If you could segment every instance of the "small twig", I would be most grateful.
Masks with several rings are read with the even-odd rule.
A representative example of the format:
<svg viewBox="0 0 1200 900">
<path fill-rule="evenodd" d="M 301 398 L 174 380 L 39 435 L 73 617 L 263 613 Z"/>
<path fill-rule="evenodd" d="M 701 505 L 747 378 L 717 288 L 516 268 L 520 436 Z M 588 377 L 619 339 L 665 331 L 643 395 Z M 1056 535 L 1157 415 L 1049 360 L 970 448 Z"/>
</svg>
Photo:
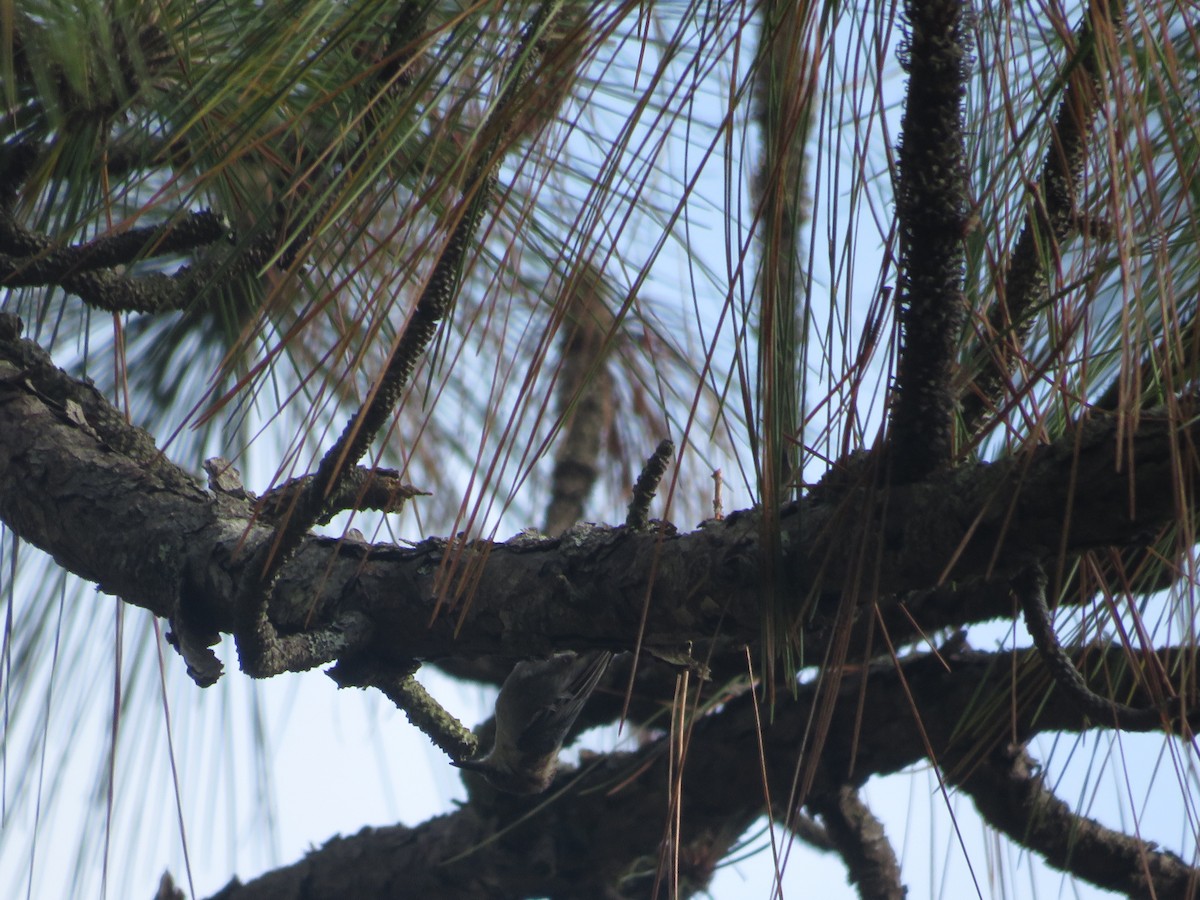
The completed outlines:
<svg viewBox="0 0 1200 900">
<path fill-rule="evenodd" d="M 386 673 L 359 667 L 353 663 L 341 662 L 327 673 L 341 687 L 378 688 L 405 713 L 410 723 L 431 739 L 436 746 L 455 760 L 471 758 L 478 752 L 478 740 L 472 732 L 442 706 L 436 700 L 414 677 L 420 665 L 414 662 L 411 666 Z"/>
<path fill-rule="evenodd" d="M 826 852 L 833 852 L 837 849 L 827 829 L 812 816 L 801 813 L 795 813 L 785 823 L 789 831 L 812 848 L 818 850 Z"/>
<path fill-rule="evenodd" d="M 1145 731 L 1172 717 L 1165 711 L 1153 707 L 1141 709 L 1128 706 L 1097 694 L 1091 689 L 1059 643 L 1045 598 L 1046 576 L 1039 564 L 1026 569 L 1012 581 L 1012 587 L 1022 608 L 1026 625 L 1035 645 L 1058 687 L 1068 694 L 1087 716 L 1099 723 L 1127 730 Z"/>
<path fill-rule="evenodd" d="M 633 495 L 629 505 L 626 526 L 632 529 L 645 529 L 648 525 L 648 515 L 650 504 L 656 494 L 657 488 L 668 466 L 674 450 L 674 443 L 669 439 L 663 439 L 647 461 L 633 488 Z"/>
<path fill-rule="evenodd" d="M 430 496 L 428 492 L 400 480 L 400 472 L 391 469 L 356 466 L 348 470 L 326 502 L 324 511 L 317 517 L 316 524 L 326 524 L 339 512 L 345 510 L 374 510 L 386 513 L 400 512 L 408 499 L 419 496 Z M 261 517 L 269 521 L 278 521 L 291 514 L 293 506 L 310 487 L 314 476 L 305 475 L 291 480 L 265 493 L 261 498 L 258 509 Z"/>
</svg>

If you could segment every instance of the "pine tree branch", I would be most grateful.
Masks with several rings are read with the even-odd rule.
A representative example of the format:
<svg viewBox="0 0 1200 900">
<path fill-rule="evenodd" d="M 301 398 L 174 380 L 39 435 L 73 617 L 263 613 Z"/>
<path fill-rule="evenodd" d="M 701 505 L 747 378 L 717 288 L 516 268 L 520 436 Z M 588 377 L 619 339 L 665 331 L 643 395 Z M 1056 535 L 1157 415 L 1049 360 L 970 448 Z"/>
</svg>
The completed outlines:
<svg viewBox="0 0 1200 900">
<path fill-rule="evenodd" d="M 1052 674 L 1059 688 L 1072 697 L 1081 710 L 1099 722 L 1124 730 L 1148 730 L 1164 719 L 1179 715 L 1180 705 L 1173 701 L 1168 709 L 1160 709 L 1154 706 L 1135 708 L 1100 695 L 1089 686 L 1059 642 L 1045 597 L 1046 577 L 1039 565 L 1019 573 L 1013 581 L 1013 589 L 1023 610 L 1026 626 L 1047 668 Z M 1191 724 L 1200 724 L 1200 717 Z"/>
<path fill-rule="evenodd" d="M 849 879 L 856 884 L 861 900 L 904 900 L 908 893 L 902 882 L 899 861 L 882 825 L 862 799 L 857 789 L 844 785 L 828 793 L 823 793 L 809 799 L 809 807 L 820 814 L 825 824 L 827 834 L 845 861 Z"/>
<path fill-rule="evenodd" d="M 270 257 L 273 243 L 260 239 L 240 250 L 212 245 L 228 232 L 228 223 L 210 211 L 182 214 L 179 221 L 145 228 L 136 228 L 79 245 L 56 248 L 52 239 L 22 227 L 6 209 L 0 211 L 0 283 L 4 286 L 55 285 L 80 297 L 89 306 L 107 311 L 154 313 L 185 309 L 207 294 L 215 280 L 240 277 L 261 267 Z M 155 272 L 134 276 L 112 270 L 116 266 L 129 263 L 144 255 L 150 257 L 205 247 L 211 247 L 197 261 L 167 274 Z"/>
<path fill-rule="evenodd" d="M 1021 748 L 1000 747 L 966 776 L 955 780 L 956 785 L 973 799 L 978 810 L 988 823 L 1015 842 L 1031 850 L 1058 869 L 1101 888 L 1134 898 L 1193 897 L 1200 882 L 1200 873 L 1172 852 L 1161 850 L 1153 843 L 1106 827 L 1093 819 L 1076 813 L 1047 787 L 1035 761 Z"/>
<path fill-rule="evenodd" d="M 641 618 L 646 581 L 655 573 L 654 599 L 646 622 L 647 645 L 670 652 L 718 634 L 732 646 L 761 638 L 761 532 L 758 512 L 745 510 L 681 535 L 594 526 L 574 528 L 561 539 L 521 536 L 505 543 L 428 540 L 410 549 L 305 536 L 296 559 L 284 567 L 269 609 L 273 625 L 284 632 L 303 632 L 311 622 L 333 623 L 340 612 L 356 611 L 397 640 L 385 655 L 406 660 L 494 651 L 520 657 L 565 648 L 625 647 Z M 851 582 L 864 543 L 877 563 L 874 599 L 883 616 L 893 616 L 902 600 L 919 622 L 924 604 L 938 612 L 937 627 L 955 627 L 996 615 L 996 599 L 952 612 L 954 592 L 935 585 L 1007 583 L 1006 560 L 1057 562 L 1057 555 L 1138 542 L 1193 510 L 1195 501 L 1177 490 L 1200 470 L 1190 446 L 1200 442 L 1200 424 L 1177 425 L 1162 411 L 1148 413 L 1120 445 L 1116 420 L 1093 420 L 1023 457 L 963 468 L 875 496 L 865 487 L 820 501 L 792 503 L 782 511 L 783 570 L 796 588 L 816 597 L 808 635 L 820 644 L 824 624 L 835 619 L 842 586 Z M 273 535 L 256 519 L 252 501 L 207 492 L 160 453 L 146 433 L 133 427 L 93 388 L 60 372 L 35 345 L 15 338 L 16 318 L 7 315 L 0 347 L 0 515 L 18 534 L 55 556 L 63 566 L 130 602 L 170 618 L 184 602 L 211 634 L 233 630 L 233 585 Z M 453 615 L 434 615 L 440 605 L 453 608 L 471 596 L 472 605 L 457 634 Z M 1133 471 L 1117 471 L 1117 459 L 1136 460 Z M 1090 487 L 1085 493 L 1069 491 L 1072 478 Z M 443 565 L 451 550 L 459 568 Z"/>
<path fill-rule="evenodd" d="M 1023 345 L 1040 313 L 1049 303 L 1051 266 L 1064 252 L 1063 244 L 1077 218 L 1077 197 L 1082 183 L 1090 133 L 1101 106 L 1107 46 L 1121 33 L 1125 20 L 1120 4 L 1113 0 L 1092 0 L 1076 33 L 1076 41 L 1062 75 L 1064 90 L 1051 132 L 1039 180 L 1031 187 L 1026 217 L 1001 282 L 1003 289 L 990 315 L 975 356 L 986 350 L 983 368 L 961 400 L 963 421 L 969 434 L 978 430 L 987 415 L 997 412 L 1000 397 L 1020 362 Z"/>
<path fill-rule="evenodd" d="M 50 238 L 29 233 L 18 243 L 27 248 L 22 256 L 0 254 L 0 287 L 8 288 L 26 286 L 61 284 L 92 270 L 130 264 L 140 259 L 184 252 L 215 242 L 227 234 L 228 227 L 221 217 L 210 211 L 183 214 L 179 220 L 156 226 L 134 228 L 77 245 L 57 248 Z M 0 230 L 1 240 L 14 236 L 15 228 L 10 220 L 7 227 Z"/>
<path fill-rule="evenodd" d="M 801 349 L 807 345 L 810 313 L 802 231 L 809 218 L 808 152 L 817 91 L 815 70 L 807 48 L 815 17 L 812 7 L 773 0 L 762 5 L 753 78 L 754 101 L 753 114 L 762 134 L 761 153 L 755 164 L 752 199 L 760 220 L 756 230 L 763 264 L 757 286 L 759 310 L 759 376 L 762 416 L 761 431 L 752 432 L 751 441 L 761 437 L 762 446 L 754 449 L 761 462 L 760 495 L 768 506 L 794 496 L 794 478 L 800 468 L 795 439 L 801 428 Z"/>
<path fill-rule="evenodd" d="M 896 216 L 900 247 L 899 281 L 896 293 L 901 339 L 889 433 L 891 479 L 898 484 L 914 481 L 951 464 L 955 402 L 951 389 L 953 366 L 966 315 L 964 245 L 968 206 L 962 107 L 970 61 L 969 31 L 963 21 L 968 9 L 961 0 L 915 0 L 906 4 L 910 35 L 900 55 L 909 76 L 898 161 Z"/>
<path fill-rule="evenodd" d="M 634 486 L 625 525 L 634 530 L 648 528 L 649 520 L 648 515 L 650 505 L 656 493 L 657 489 L 674 453 L 674 443 L 669 439 L 663 439 L 646 462 Z"/>
<path fill-rule="evenodd" d="M 225 900 L 299 897 L 386 896 L 390 885 L 403 883 L 408 891 L 425 897 L 558 896 L 619 896 L 619 888 L 651 884 L 663 837 L 661 812 L 671 802 L 665 737 L 632 752 L 590 757 L 580 771 L 562 771 L 548 795 L 534 799 L 495 794 L 413 828 L 366 829 L 349 838 L 335 838 L 294 865 L 284 867 L 244 885 L 234 882 L 216 896 Z M 977 762 L 1003 750 L 1013 736 L 1023 741 L 1045 731 L 1076 732 L 1097 727 L 1054 683 L 1037 653 L 962 653 L 945 662 L 926 654 L 862 670 L 844 680 L 821 760 L 821 781 L 844 785 L 840 795 L 848 796 L 872 775 L 893 773 L 927 758 L 927 739 L 942 766 L 954 765 L 948 777 L 964 784 L 983 768 Z M 745 694 L 696 722 L 686 754 L 679 841 L 690 848 L 710 846 L 717 856 L 766 809 L 758 760 L 759 748 L 753 696 Z M 817 685 L 809 683 L 777 696 L 773 722 L 761 735 L 772 796 L 787 796 L 817 698 Z M 1058 848 L 1027 828 L 1028 815 L 1005 829 L 1014 840 L 1054 861 L 1067 836 L 1088 822 L 1067 813 L 1056 820 Z M 1168 889 L 1200 874 L 1170 854 L 1152 850 L 1159 858 L 1151 867 L 1160 896 L 1179 896 Z M 1196 648 L 1160 650 L 1160 665 L 1195 672 Z M 857 840 L 876 844 L 859 808 L 852 802 L 840 806 L 857 821 Z M 1012 672 L 1022 673 L 1018 691 L 1035 691 L 1039 702 L 1014 702 Z M 898 869 L 884 865 L 890 874 L 881 879 L 882 896 L 896 896 Z M 998 706 L 1006 712 L 998 726 L 979 710 Z M 1098 878 L 1094 870 L 1071 868 L 1080 878 Z M 1107 650 L 1112 666 L 1123 658 L 1119 649 Z M 913 706 L 920 712 L 922 729 L 914 725 Z M 1118 679 L 1114 691 L 1130 687 Z"/>
</svg>

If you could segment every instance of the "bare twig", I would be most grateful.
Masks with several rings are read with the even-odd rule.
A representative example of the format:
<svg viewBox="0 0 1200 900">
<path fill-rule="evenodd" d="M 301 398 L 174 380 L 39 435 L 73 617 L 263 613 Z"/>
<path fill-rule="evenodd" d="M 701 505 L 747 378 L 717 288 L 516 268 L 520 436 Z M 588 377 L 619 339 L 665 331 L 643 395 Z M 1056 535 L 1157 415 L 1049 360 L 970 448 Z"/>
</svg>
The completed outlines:
<svg viewBox="0 0 1200 900">
<path fill-rule="evenodd" d="M 323 512 L 316 520 L 317 524 L 327 524 L 336 513 L 345 510 L 375 510 L 387 513 L 401 512 L 407 499 L 430 494 L 402 480 L 399 472 L 389 469 L 355 466 L 347 471 L 334 493 L 329 496 Z M 293 506 L 311 486 L 313 476 L 309 475 L 291 480 L 264 494 L 260 500 L 259 511 L 262 517 L 268 520 L 280 520 L 291 514 Z"/>
<path fill-rule="evenodd" d="M 1147 730 L 1171 717 L 1166 711 L 1151 707 L 1138 709 L 1099 695 L 1093 692 L 1058 642 L 1045 597 L 1046 578 L 1041 566 L 1031 566 L 1013 579 L 1012 586 L 1022 607 L 1026 625 L 1043 660 L 1058 686 L 1077 702 L 1084 713 L 1098 722 L 1126 730 Z"/>
<path fill-rule="evenodd" d="M 362 665 L 357 662 L 342 662 L 327 672 L 340 687 L 376 687 L 403 710 L 411 723 L 430 738 L 440 749 L 453 759 L 469 758 L 478 751 L 478 738 L 455 717 L 441 706 L 414 677 L 420 663 L 413 662 L 408 668 L 383 671 Z"/>
<path fill-rule="evenodd" d="M 635 529 L 647 528 L 649 506 L 656 493 L 658 485 L 666 471 L 674 450 L 674 443 L 669 439 L 663 439 L 647 461 L 633 488 L 633 496 L 629 505 L 626 526 Z"/>
</svg>

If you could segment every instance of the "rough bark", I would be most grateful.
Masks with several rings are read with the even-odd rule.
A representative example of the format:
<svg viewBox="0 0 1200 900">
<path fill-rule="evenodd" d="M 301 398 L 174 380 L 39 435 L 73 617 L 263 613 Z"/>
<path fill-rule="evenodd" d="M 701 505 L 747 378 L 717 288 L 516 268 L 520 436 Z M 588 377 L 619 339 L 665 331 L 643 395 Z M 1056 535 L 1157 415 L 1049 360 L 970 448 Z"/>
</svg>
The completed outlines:
<svg viewBox="0 0 1200 900">
<path fill-rule="evenodd" d="M 557 538 L 520 536 L 504 543 L 427 540 L 412 548 L 310 537 L 283 572 L 272 600 L 271 619 L 282 634 L 332 620 L 339 612 L 359 611 L 374 623 L 376 652 L 400 660 L 497 653 L 528 656 L 553 648 L 632 647 L 648 584 L 654 576 L 645 645 L 671 653 L 690 642 L 730 647 L 756 643 L 760 635 L 761 534 L 758 512 L 747 509 L 683 534 L 583 525 Z M 1198 423 L 1179 425 L 1162 411 L 1143 416 L 1136 431 L 1118 448 L 1118 422 L 1100 417 L 1023 456 L 938 474 L 922 482 L 888 489 L 857 488 L 788 505 L 781 512 L 783 570 L 802 626 L 819 642 L 864 558 L 873 562 L 873 580 L 856 600 L 864 614 L 874 604 L 885 612 L 905 600 L 908 614 L 921 621 L 922 592 L 954 583 L 961 592 L 1002 578 L 1027 561 L 1057 562 L 1058 554 L 1135 543 L 1190 512 L 1193 501 L 1176 487 L 1196 474 Z M 189 621 L 209 632 L 229 632 L 233 625 L 233 590 L 247 562 L 272 530 L 256 523 L 252 501 L 212 492 L 157 453 L 145 432 L 127 425 L 93 388 L 62 373 L 29 341 L 0 341 L 0 515 L 14 531 L 105 591 L 167 618 L 184 611 Z M 940 615 L 936 627 L 995 617 L 995 607 L 969 603 L 963 616 Z"/>
</svg>

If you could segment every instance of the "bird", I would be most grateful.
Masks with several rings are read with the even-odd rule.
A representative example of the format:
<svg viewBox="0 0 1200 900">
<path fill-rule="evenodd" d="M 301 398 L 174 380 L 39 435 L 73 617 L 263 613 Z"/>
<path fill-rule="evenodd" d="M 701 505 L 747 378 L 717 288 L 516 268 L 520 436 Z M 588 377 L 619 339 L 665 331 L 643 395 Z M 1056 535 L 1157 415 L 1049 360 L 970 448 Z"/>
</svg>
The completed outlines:
<svg viewBox="0 0 1200 900">
<path fill-rule="evenodd" d="M 502 686 L 495 705 L 495 740 L 492 748 L 484 757 L 454 761 L 454 766 L 482 774 L 492 786 L 501 791 L 519 795 L 531 795 L 544 792 L 554 780 L 559 752 L 568 733 L 613 657 L 610 651 L 593 651 L 588 653 L 561 652 L 544 659 L 527 660 L 517 663 Z"/>
</svg>

